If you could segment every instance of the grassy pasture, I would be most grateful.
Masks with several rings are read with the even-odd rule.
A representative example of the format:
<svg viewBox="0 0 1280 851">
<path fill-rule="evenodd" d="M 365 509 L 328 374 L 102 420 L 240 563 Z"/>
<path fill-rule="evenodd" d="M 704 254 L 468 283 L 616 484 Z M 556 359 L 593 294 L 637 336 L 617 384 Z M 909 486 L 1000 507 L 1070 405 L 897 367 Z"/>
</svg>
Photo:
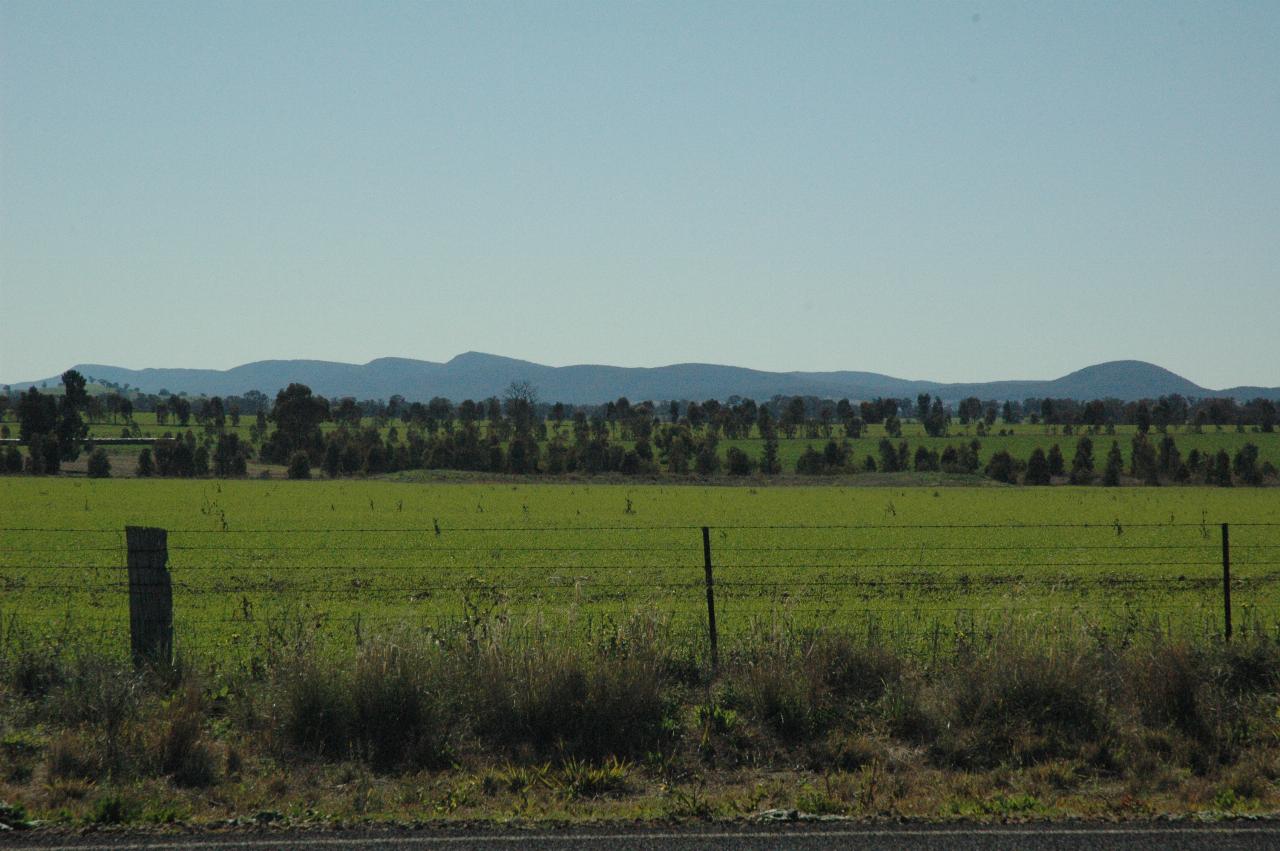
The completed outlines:
<svg viewBox="0 0 1280 851">
<path fill-rule="evenodd" d="M 458 620 L 496 617 L 514 630 L 589 635 L 636 612 L 657 613 L 684 641 L 703 642 L 705 606 L 701 525 L 711 526 L 718 616 L 724 636 L 767 622 L 876 631 L 900 646 L 920 648 L 1014 621 L 1051 633 L 1057 625 L 1087 623 L 1109 631 L 1155 624 L 1168 631 L 1210 636 L 1221 629 L 1220 522 L 1232 522 L 1235 622 L 1275 629 L 1280 619 L 1280 524 L 1280 493 L 1273 489 L 1146 488 L 1140 489 L 725 487 L 641 485 L 407 484 L 382 481 L 154 481 L 8 478 L 0 481 L 0 614 L 48 634 L 124 647 L 127 623 L 122 526 L 132 524 L 168 528 L 178 642 L 186 652 L 233 661 L 258 654 L 285 630 L 311 626 L 346 647 L 362 634 L 398 625 L 430 630 Z"/>
</svg>

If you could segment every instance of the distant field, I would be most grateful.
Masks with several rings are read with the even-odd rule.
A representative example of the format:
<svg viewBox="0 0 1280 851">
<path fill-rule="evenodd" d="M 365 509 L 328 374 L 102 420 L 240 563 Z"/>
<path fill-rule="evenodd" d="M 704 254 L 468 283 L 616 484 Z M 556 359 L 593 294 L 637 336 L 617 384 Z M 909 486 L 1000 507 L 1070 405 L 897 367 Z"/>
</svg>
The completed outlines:
<svg viewBox="0 0 1280 851">
<path fill-rule="evenodd" d="M 771 621 L 876 629 L 897 643 L 919 647 L 1012 621 L 1051 629 L 1064 623 L 1091 624 L 1110 630 L 1155 623 L 1168 630 L 1216 634 L 1221 624 L 1220 522 L 1231 522 L 1237 622 L 1280 626 L 1280 491 L 1273 489 L 1147 488 L 1139 489 L 720 487 L 643 485 L 403 484 L 381 481 L 300 482 L 40 479 L 0 478 L 0 614 L 64 640 L 92 637 L 123 647 L 127 624 L 121 528 L 127 523 L 172 529 L 169 539 L 179 645 L 190 653 L 247 658 L 266 651 L 280 631 L 311 623 L 346 646 L 365 633 L 398 625 L 428 629 L 458 619 L 497 616 L 515 630 L 596 626 L 641 610 L 669 617 L 672 629 L 700 641 L 706 616 L 701 525 L 711 526 L 720 627 L 728 634 Z"/>
</svg>

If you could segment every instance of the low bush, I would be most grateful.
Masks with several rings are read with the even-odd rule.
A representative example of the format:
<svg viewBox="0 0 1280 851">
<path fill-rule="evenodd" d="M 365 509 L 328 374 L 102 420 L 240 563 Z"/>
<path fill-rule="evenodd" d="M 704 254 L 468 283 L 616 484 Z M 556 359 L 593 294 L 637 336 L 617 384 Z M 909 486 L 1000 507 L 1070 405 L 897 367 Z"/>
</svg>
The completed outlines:
<svg viewBox="0 0 1280 851">
<path fill-rule="evenodd" d="M 583 650 L 557 651 L 545 647 L 520 650 L 492 648 L 479 658 L 473 698 L 477 733 L 485 740 L 511 752 L 541 754 L 555 753 L 593 760 L 642 754 L 656 745 L 665 734 L 671 690 L 660 661 L 642 648 L 615 652 Z"/>
<path fill-rule="evenodd" d="M 353 735 L 356 750 L 377 769 L 437 767 L 447 763 L 446 722 L 440 703 L 440 698 L 456 685 L 441 668 L 439 657 L 436 653 L 408 650 L 396 642 L 376 641 L 366 646 L 357 659 L 352 679 L 351 700 Z"/>
<path fill-rule="evenodd" d="M 726 672 L 726 687 L 730 702 L 762 721 L 784 739 L 794 741 L 823 732 L 838 722 L 866 711 L 867 705 L 879 699 L 900 677 L 902 666 L 900 658 L 881 647 L 856 645 L 848 636 L 820 633 L 805 635 L 781 633 L 757 639 L 736 656 Z"/>
<path fill-rule="evenodd" d="M 10 774 L 7 783 L 41 788 L 50 807 L 70 806 L 85 820 L 112 823 L 140 818 L 129 796 L 157 781 L 171 793 L 220 799 L 228 784 L 261 784 L 264 771 L 282 770 L 313 778 L 335 771 L 406 775 L 458 765 L 483 774 L 485 794 L 544 794 L 566 801 L 610 797 L 711 769 L 795 769 L 845 776 L 856 794 L 825 792 L 839 808 L 866 811 L 911 784 L 954 783 L 957 790 L 1017 775 L 1034 795 L 1105 779 L 1140 794 L 1179 789 L 1206 806 L 1219 795 L 1235 809 L 1271 795 L 1277 775 L 1275 726 L 1280 675 L 1280 641 L 1246 630 L 1231 643 L 1176 641 L 1154 631 L 1112 635 L 1062 631 L 972 635 L 926 657 L 884 647 L 872 631 L 860 636 L 771 625 L 723 645 L 719 676 L 709 679 L 702 647 L 643 617 L 572 643 L 536 630 L 515 635 L 504 621 L 478 616 L 454 630 L 367 637 L 348 654 L 302 636 L 215 687 L 188 672 L 138 672 L 121 660 L 90 655 L 53 655 L 38 665 L 25 642 L 8 644 L 1 659 L 5 732 L 0 757 L 21 753 L 25 770 Z M 978 812 L 990 802 L 978 791 Z"/>
<path fill-rule="evenodd" d="M 194 683 L 187 683 L 181 692 L 173 697 L 152 747 L 155 762 L 160 772 L 170 776 L 177 785 L 187 787 L 203 787 L 216 783 L 218 775 L 216 754 L 204 737 L 203 728 L 206 716 L 201 691 Z"/>
<path fill-rule="evenodd" d="M 931 751 L 938 763 L 966 769 L 990 768 L 1000 764 L 1026 765 L 1077 754 L 1081 745 L 1101 739 L 1110 733 L 1110 720 L 1104 696 L 1102 670 L 1097 657 L 1071 645 L 1050 650 L 1029 647 L 1013 638 L 985 651 L 959 660 L 944 680 L 942 712 L 947 722 L 932 744 Z"/>
</svg>

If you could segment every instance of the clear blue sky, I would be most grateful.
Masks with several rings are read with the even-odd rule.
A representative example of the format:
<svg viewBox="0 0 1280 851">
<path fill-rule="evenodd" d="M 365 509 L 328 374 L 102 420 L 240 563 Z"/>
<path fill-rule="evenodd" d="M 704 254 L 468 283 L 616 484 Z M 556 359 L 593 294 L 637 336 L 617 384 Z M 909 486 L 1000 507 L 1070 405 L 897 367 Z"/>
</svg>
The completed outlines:
<svg viewBox="0 0 1280 851">
<path fill-rule="evenodd" d="M 1280 3 L 413 3 L 1 2 L 0 38 L 0 382 L 47 377 L 76 362 L 223 368 L 254 359 L 306 357 L 360 362 L 387 355 L 443 360 L 470 348 L 550 363 L 662 364 L 696 359 L 771 369 L 865 369 L 938 381 L 1053 377 L 1087 364 L 1116 358 L 1150 359 L 1207 386 L 1280 381 Z"/>
</svg>

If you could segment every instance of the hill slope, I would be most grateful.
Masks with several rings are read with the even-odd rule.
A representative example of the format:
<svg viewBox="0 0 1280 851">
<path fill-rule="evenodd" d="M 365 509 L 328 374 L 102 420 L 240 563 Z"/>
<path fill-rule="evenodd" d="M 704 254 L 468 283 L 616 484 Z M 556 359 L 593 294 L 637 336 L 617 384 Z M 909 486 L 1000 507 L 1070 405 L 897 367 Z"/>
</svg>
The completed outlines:
<svg viewBox="0 0 1280 851">
<path fill-rule="evenodd" d="M 79 364 L 74 367 L 86 376 L 138 388 L 146 392 L 170 391 L 225 396 L 256 390 L 272 395 L 290 382 L 299 382 L 328 397 L 388 398 L 396 393 L 414 402 L 440 396 L 455 400 L 500 396 L 512 381 L 531 381 L 543 400 L 580 404 L 596 403 L 625 396 L 633 400 L 728 398 L 733 395 L 763 399 L 778 395 L 814 395 L 833 398 L 869 399 L 880 396 L 913 397 L 925 391 L 951 401 L 971 396 L 997 400 L 1045 397 L 1086 399 L 1112 397 L 1128 400 L 1177 393 L 1191 397 L 1222 395 L 1245 399 L 1261 396 L 1280 400 L 1280 388 L 1242 387 L 1221 391 L 1209 390 L 1160 367 L 1142 361 L 1118 361 L 1090 366 L 1057 379 L 948 384 L 900 379 L 876 373 L 848 371 L 775 373 L 722 365 L 690 363 L 651 368 L 630 368 L 599 365 L 551 366 L 470 351 L 444 363 L 385 357 L 362 365 L 310 360 L 277 360 L 249 363 L 227 370 L 173 369 L 130 369 L 98 364 Z M 24 382 L 13 387 L 22 389 L 42 382 Z M 56 386 L 57 377 L 46 380 Z"/>
</svg>

